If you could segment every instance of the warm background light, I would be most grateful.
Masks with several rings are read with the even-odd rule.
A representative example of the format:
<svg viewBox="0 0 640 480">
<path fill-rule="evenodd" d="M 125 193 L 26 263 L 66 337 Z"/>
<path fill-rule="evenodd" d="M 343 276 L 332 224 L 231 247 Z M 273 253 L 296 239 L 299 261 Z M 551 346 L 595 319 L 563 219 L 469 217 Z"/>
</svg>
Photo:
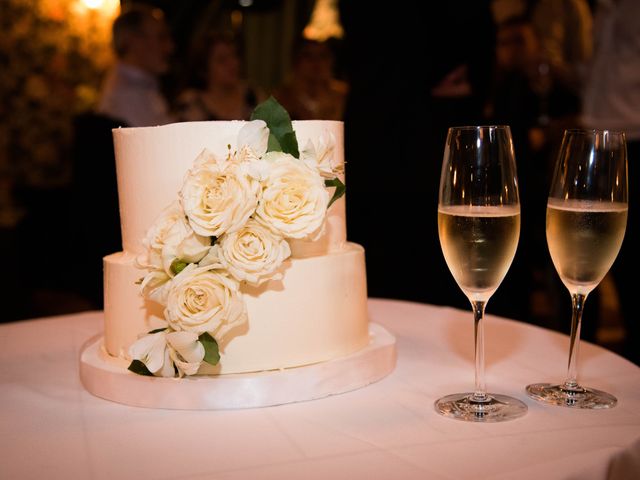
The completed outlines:
<svg viewBox="0 0 640 480">
<path fill-rule="evenodd" d="M 310 23 L 306 27 L 303 33 L 305 38 L 320 41 L 324 41 L 330 38 L 342 38 L 344 34 L 342 26 L 340 22 L 337 0 L 317 0 L 312 14 Z"/>
<path fill-rule="evenodd" d="M 27 188 L 55 188 L 68 182 L 71 172 L 69 149 L 72 138 L 72 120 L 74 116 L 95 106 L 104 73 L 113 61 L 111 46 L 111 25 L 120 10 L 119 0 L 1 0 L 3 7 L 0 23 L 3 32 L 0 44 L 0 57 L 6 60 L 0 80 L 0 98 L 4 99 L 5 114 L 0 125 L 0 186 L 5 178 L 18 178 Z M 0 205 L 0 223 L 2 223 L 2 205 Z"/>
<path fill-rule="evenodd" d="M 79 3 L 85 8 L 89 10 L 93 10 L 100 11 L 102 15 L 106 16 L 112 19 L 114 15 L 119 9 L 120 4 L 119 0 L 79 0 Z"/>
<path fill-rule="evenodd" d="M 99 9 L 105 2 L 105 0 L 82 0 L 82 2 L 87 8 L 92 9 Z"/>
</svg>

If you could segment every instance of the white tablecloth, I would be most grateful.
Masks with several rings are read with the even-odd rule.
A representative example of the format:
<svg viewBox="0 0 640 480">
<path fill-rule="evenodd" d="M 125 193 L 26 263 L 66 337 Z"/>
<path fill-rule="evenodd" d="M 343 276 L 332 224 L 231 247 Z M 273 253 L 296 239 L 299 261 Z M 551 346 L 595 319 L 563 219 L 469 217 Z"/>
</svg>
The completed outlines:
<svg viewBox="0 0 640 480">
<path fill-rule="evenodd" d="M 540 405 L 524 395 L 524 385 L 533 382 L 563 380 L 569 342 L 566 336 L 513 321 L 488 317 L 486 324 L 488 390 L 517 396 L 529 405 L 529 414 L 518 420 L 496 424 L 465 423 L 438 416 L 433 409 L 434 400 L 444 394 L 471 390 L 473 383 L 472 317 L 469 312 L 405 302 L 370 300 L 371 319 L 383 325 L 398 338 L 398 366 L 386 379 L 360 390 L 315 401 L 251 410 L 211 411 L 170 411 L 129 407 L 93 397 L 82 388 L 78 374 L 78 356 L 82 343 L 102 330 L 102 312 L 95 312 L 0 325 L 0 479 L 324 479 L 561 479 L 640 478 L 640 368 L 601 347 L 583 343 L 580 361 L 580 381 L 588 385 L 616 395 L 620 404 L 612 410 L 586 411 Z"/>
</svg>

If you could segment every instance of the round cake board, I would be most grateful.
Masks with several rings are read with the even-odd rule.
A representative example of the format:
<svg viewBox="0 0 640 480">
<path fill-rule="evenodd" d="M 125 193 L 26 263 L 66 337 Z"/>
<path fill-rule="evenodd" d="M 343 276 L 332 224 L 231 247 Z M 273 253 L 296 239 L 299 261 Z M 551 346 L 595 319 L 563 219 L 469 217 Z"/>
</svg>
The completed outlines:
<svg viewBox="0 0 640 480">
<path fill-rule="evenodd" d="M 348 356 L 305 366 L 263 372 L 172 378 L 141 376 L 128 371 L 125 366 L 116 364 L 105 356 L 102 336 L 94 337 L 83 345 L 80 355 L 80 378 L 85 388 L 94 395 L 118 403 L 148 408 L 198 410 L 234 409 L 263 407 L 317 399 L 354 390 L 378 381 L 393 371 L 396 361 L 396 338 L 379 324 L 369 323 L 370 341 L 368 346 Z"/>
</svg>

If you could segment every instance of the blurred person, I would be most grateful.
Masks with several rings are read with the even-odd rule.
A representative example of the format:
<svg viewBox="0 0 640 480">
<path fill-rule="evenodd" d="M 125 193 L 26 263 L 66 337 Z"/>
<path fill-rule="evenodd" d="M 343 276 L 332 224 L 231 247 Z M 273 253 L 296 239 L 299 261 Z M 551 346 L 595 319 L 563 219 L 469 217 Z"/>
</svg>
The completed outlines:
<svg viewBox="0 0 640 480">
<path fill-rule="evenodd" d="M 576 94 L 581 90 L 585 77 L 587 66 L 593 52 L 593 19 L 589 3 L 585 0 L 533 0 L 531 7 L 531 23 L 540 41 L 541 50 L 549 67 L 554 70 L 557 78 L 568 88 Z"/>
<path fill-rule="evenodd" d="M 292 119 L 301 120 L 319 119 L 324 120 L 342 120 L 348 87 L 346 83 L 335 78 L 333 73 L 334 55 L 327 41 L 323 42 L 302 38 L 294 45 L 292 71 L 289 79 L 273 94 L 290 114 Z"/>
<path fill-rule="evenodd" d="M 584 93 L 582 121 L 585 127 L 624 131 L 627 139 L 628 163 L 629 205 L 627 227 L 621 250 L 612 268 L 612 272 L 620 300 L 621 313 L 627 330 L 625 355 L 640 366 L 639 330 L 638 315 L 633 297 L 637 294 L 637 277 L 640 267 L 637 254 L 633 251 L 640 243 L 640 137 L 640 3 L 636 0 L 603 0 L 597 3 L 595 22 L 596 33 L 594 54 Z"/>
<path fill-rule="evenodd" d="M 562 77 L 562 73 L 549 64 L 540 38 L 531 20 L 524 16 L 510 17 L 500 24 L 497 32 L 495 84 L 490 113 L 494 116 L 509 116 L 508 120 L 529 122 L 527 135 L 523 138 L 532 150 L 539 150 L 545 145 L 544 131 L 535 131 L 535 127 L 547 127 L 556 119 L 569 118 L 575 123 L 580 110 L 580 99 Z"/>
<path fill-rule="evenodd" d="M 549 257 L 546 241 L 546 207 L 551 171 L 554 159 L 553 132 L 560 124 L 576 121 L 580 106 L 577 98 L 572 92 L 548 65 L 541 41 L 530 19 L 524 16 L 517 16 L 506 19 L 498 26 L 496 48 L 496 69 L 494 91 L 490 109 L 494 123 L 511 125 L 519 179 L 522 221 L 519 247 L 506 279 L 505 292 L 512 290 L 499 307 L 509 316 L 525 319 L 558 330 L 567 330 L 569 323 L 566 318 L 565 298 L 564 291 Z M 596 321 L 591 321 L 585 336 L 595 333 Z"/>
<path fill-rule="evenodd" d="M 179 95 L 176 108 L 178 117 L 181 121 L 233 120 L 248 120 L 256 105 L 265 99 L 263 92 L 250 86 L 242 77 L 242 68 L 241 57 L 237 42 L 231 34 L 219 33 L 213 33 L 203 42 L 200 51 L 196 52 L 193 62 L 197 69 L 193 78 L 194 87 L 185 90 Z"/>
<path fill-rule="evenodd" d="M 364 246 L 367 258 L 367 282 L 370 296 L 419 301 L 468 309 L 468 301 L 455 282 L 444 260 L 439 241 L 437 221 L 438 189 L 447 129 L 452 126 L 475 125 L 483 122 L 483 111 L 493 71 L 494 27 L 488 1 L 467 0 L 454 2 L 432 2 L 426 10 L 411 2 L 397 2 L 378 9 L 372 5 L 367 12 L 367 21 L 362 21 L 362 6 L 356 2 L 340 1 L 340 19 L 345 31 L 344 50 L 350 87 L 345 112 L 345 154 L 346 162 L 348 239 Z"/>
<path fill-rule="evenodd" d="M 548 123 L 547 95 L 550 88 L 548 74 L 540 76 L 541 48 L 531 22 L 524 17 L 519 16 L 507 19 L 498 26 L 496 46 L 496 68 L 493 98 L 490 107 L 491 116 L 496 124 L 507 124 L 511 128 L 518 172 L 522 222 L 518 250 L 504 282 L 505 289 L 511 287 L 505 314 L 512 317 L 530 320 L 532 315 L 531 293 L 537 290 L 534 277 L 542 275 L 538 281 L 548 277 L 542 269 L 548 266 L 546 250 L 545 223 L 547 191 L 546 180 L 548 165 L 544 125 Z M 552 307 L 549 317 L 558 309 Z"/>
<path fill-rule="evenodd" d="M 71 186 L 71 202 L 74 218 L 72 225 L 73 235 L 77 240 L 76 244 L 83 260 L 72 265 L 74 277 L 81 279 L 75 286 L 76 291 L 90 301 L 96 309 L 103 306 L 102 257 L 122 250 L 117 185 L 112 130 L 120 126 L 137 127 L 160 125 L 174 121 L 168 112 L 167 102 L 160 91 L 159 76 L 167 72 L 173 45 L 161 11 L 141 6 L 134 6 L 120 15 L 112 24 L 113 44 L 117 61 L 105 79 L 97 112 L 85 112 L 76 116 L 73 126 L 74 140 L 71 151 L 73 170 Z"/>
<path fill-rule="evenodd" d="M 141 6 L 135 6 L 123 12 L 114 22 L 112 30 L 113 36 L 113 46 L 117 59 L 116 63 L 108 74 L 101 93 L 98 112 L 122 122 L 128 127 L 136 127 L 160 125 L 172 122 L 167 102 L 160 90 L 159 77 L 169 71 L 169 61 L 174 48 L 162 11 Z"/>
</svg>

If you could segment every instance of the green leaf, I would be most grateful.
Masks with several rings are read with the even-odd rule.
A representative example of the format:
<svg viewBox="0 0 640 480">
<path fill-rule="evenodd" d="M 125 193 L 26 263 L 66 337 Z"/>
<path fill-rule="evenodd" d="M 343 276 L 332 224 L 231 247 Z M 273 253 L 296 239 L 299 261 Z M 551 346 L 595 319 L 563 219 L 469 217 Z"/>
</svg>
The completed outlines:
<svg viewBox="0 0 640 480">
<path fill-rule="evenodd" d="M 205 351 L 204 361 L 212 365 L 217 365 L 220 359 L 219 348 L 217 342 L 209 333 L 205 332 L 198 337 L 199 341 L 203 344 Z"/>
<path fill-rule="evenodd" d="M 288 153 L 299 159 L 298 143 L 294 130 L 285 134 L 279 139 L 283 152 Z"/>
<path fill-rule="evenodd" d="M 172 263 L 170 267 L 171 271 L 176 275 L 177 275 L 189 264 L 179 259 L 175 259 Z"/>
<path fill-rule="evenodd" d="M 160 328 L 149 331 L 148 334 L 153 334 L 161 332 L 166 330 L 168 328 L 166 327 L 162 327 L 164 328 Z"/>
<path fill-rule="evenodd" d="M 328 208 L 337 200 L 345 194 L 346 188 L 345 184 L 337 177 L 333 179 L 329 179 L 325 180 L 325 187 L 336 187 L 333 195 L 327 207 Z"/>
<path fill-rule="evenodd" d="M 268 142 L 267 151 L 269 152 L 274 151 L 278 152 L 282 151 L 282 148 L 279 141 L 278 140 L 272 133 L 270 133 L 268 138 Z"/>
<path fill-rule="evenodd" d="M 271 97 L 256 107 L 251 116 L 251 120 L 261 120 L 265 121 L 270 132 L 268 147 L 267 151 L 280 151 L 290 154 L 299 159 L 299 153 L 298 144 L 289 114 L 278 102 L 274 97 Z"/>
<path fill-rule="evenodd" d="M 127 369 L 137 374 L 145 376 L 153 376 L 153 375 L 148 369 L 144 363 L 139 360 L 133 360 Z"/>
</svg>

